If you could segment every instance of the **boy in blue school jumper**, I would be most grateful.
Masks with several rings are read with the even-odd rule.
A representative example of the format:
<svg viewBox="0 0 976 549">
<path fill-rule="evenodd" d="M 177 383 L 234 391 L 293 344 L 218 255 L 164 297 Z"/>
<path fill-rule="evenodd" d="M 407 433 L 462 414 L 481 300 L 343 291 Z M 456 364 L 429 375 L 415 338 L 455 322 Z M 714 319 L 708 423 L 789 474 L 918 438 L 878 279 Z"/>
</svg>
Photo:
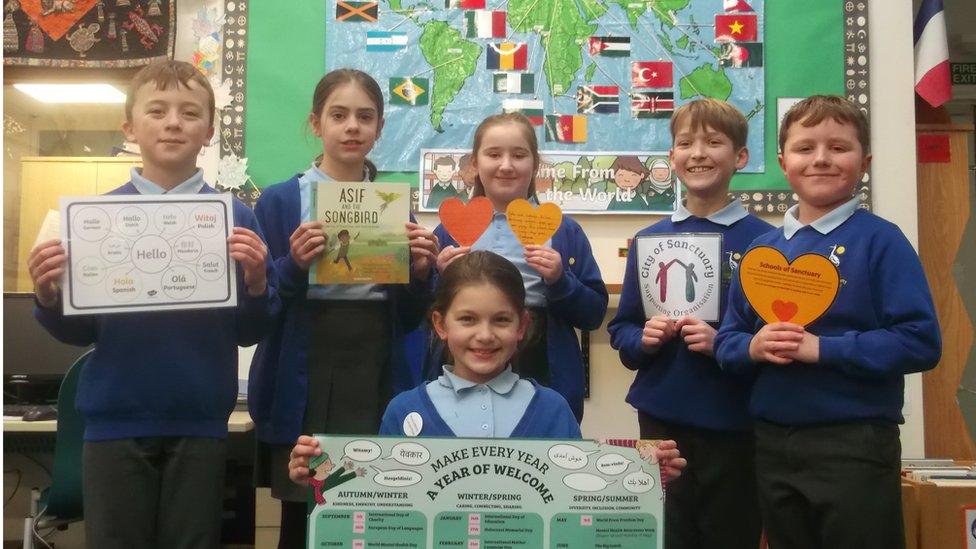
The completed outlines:
<svg viewBox="0 0 976 549">
<path fill-rule="evenodd" d="M 40 243 L 30 254 L 29 266 L 36 297 L 36 317 L 51 334 L 65 343 L 96 346 L 80 375 L 77 403 L 86 425 L 82 462 L 87 546 L 101 549 L 145 547 L 213 548 L 219 545 L 223 504 L 227 422 L 237 398 L 238 345 L 255 345 L 273 323 L 279 303 L 267 254 L 256 219 L 248 207 L 235 199 L 233 213 L 236 226 L 228 239 L 229 255 L 237 262 L 238 306 L 231 308 L 77 316 L 62 315 L 60 280 L 68 257 L 59 239 Z M 203 181 L 202 171 L 196 168 L 197 155 L 213 136 L 214 96 L 209 82 L 189 63 L 166 60 L 149 65 L 135 76 L 127 93 L 125 138 L 140 145 L 143 168 L 132 170 L 131 181 L 108 194 L 207 194 L 217 192 Z"/>
<path fill-rule="evenodd" d="M 636 238 L 667 233 L 715 233 L 722 235 L 721 279 L 722 314 L 730 278 L 742 253 L 754 238 L 772 229 L 771 225 L 749 214 L 737 199 L 729 201 L 728 190 L 732 175 L 747 164 L 747 120 L 735 107 L 715 99 L 701 99 L 682 105 L 671 119 L 672 146 L 669 159 L 687 191 L 685 201 L 672 216 L 638 232 L 630 248 L 618 312 L 608 326 L 612 347 L 618 350 L 623 365 L 637 373 L 626 400 L 638 410 L 641 438 L 674 438 L 690 463 L 682 477 L 669 485 L 665 508 L 665 548 L 758 548 L 761 527 L 755 489 L 752 423 L 747 407 L 752 378 L 722 373 L 713 355 L 713 342 L 717 327 L 693 317 L 670 318 L 655 311 L 646 311 L 642 303 Z"/>
<path fill-rule="evenodd" d="M 904 375 L 933 369 L 941 355 L 941 336 L 929 289 L 918 256 L 898 227 L 859 207 L 855 191 L 870 163 L 868 122 L 856 105 L 838 96 L 813 96 L 793 106 L 783 119 L 779 135 L 780 165 L 800 203 L 786 212 L 783 227 L 758 238 L 751 246 L 772 246 L 790 261 L 803 254 L 820 254 L 837 266 L 841 281 L 836 299 L 823 316 L 805 327 L 788 322 L 764 323 L 744 296 L 740 281 L 733 281 L 728 310 L 716 340 L 717 358 L 724 371 L 756 376 L 749 409 L 756 420 L 757 474 L 761 512 L 771 548 L 904 548 L 901 505 L 899 424 L 903 422 Z"/>
</svg>

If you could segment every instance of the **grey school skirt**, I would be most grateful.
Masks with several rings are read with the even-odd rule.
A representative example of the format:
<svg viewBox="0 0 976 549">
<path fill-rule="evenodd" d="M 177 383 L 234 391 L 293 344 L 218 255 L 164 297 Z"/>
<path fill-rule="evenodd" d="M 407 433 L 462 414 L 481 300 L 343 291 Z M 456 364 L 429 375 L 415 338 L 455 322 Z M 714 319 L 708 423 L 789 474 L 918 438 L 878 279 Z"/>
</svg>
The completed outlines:
<svg viewBox="0 0 976 549">
<path fill-rule="evenodd" d="M 310 300 L 305 303 L 309 314 L 308 395 L 301 433 L 353 434 L 374 435 L 378 432 L 381 418 L 390 399 L 391 381 L 389 369 L 392 327 L 388 303 L 381 301 Z M 280 445 L 259 442 L 255 462 L 255 479 L 258 486 L 270 486 L 273 497 L 287 501 L 308 501 L 308 488 L 292 483 L 288 477 L 288 463 L 292 444 Z"/>
</svg>

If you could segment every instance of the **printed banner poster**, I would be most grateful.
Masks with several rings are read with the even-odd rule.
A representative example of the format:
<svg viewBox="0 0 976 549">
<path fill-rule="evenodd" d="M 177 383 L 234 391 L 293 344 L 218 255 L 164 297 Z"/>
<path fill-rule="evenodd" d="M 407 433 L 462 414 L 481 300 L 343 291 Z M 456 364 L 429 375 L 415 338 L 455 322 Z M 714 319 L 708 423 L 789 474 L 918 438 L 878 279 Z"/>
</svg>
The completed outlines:
<svg viewBox="0 0 976 549">
<path fill-rule="evenodd" d="M 636 237 L 636 246 L 641 294 L 646 318 L 661 314 L 673 319 L 689 316 L 712 322 L 719 321 L 721 298 L 721 264 L 722 237 L 721 233 L 663 233 Z"/>
<path fill-rule="evenodd" d="M 630 152 L 602 153 L 582 153 L 559 151 L 540 151 L 541 161 L 536 177 L 536 189 L 539 202 L 554 202 L 565 213 L 600 214 L 672 214 L 680 200 L 680 185 L 665 152 L 640 153 Z M 470 151 L 462 149 L 425 149 L 421 153 L 419 211 L 437 211 L 442 201 L 448 198 L 459 198 L 467 202 L 472 196 L 477 172 L 472 164 Z"/>
<path fill-rule="evenodd" d="M 566 440 L 378 437 L 371 438 L 316 435 L 324 454 L 312 460 L 314 505 L 308 520 L 308 548 L 339 547 L 349 548 L 392 547 L 411 549 L 458 547 L 467 549 L 518 548 L 592 548 L 653 549 L 663 547 L 663 496 L 659 468 L 653 457 L 654 441 L 618 440 L 614 441 Z"/>
<path fill-rule="evenodd" d="M 344 182 L 317 183 L 313 190 L 313 208 L 315 219 L 323 223 L 327 240 L 325 253 L 312 266 L 309 273 L 309 283 L 314 285 L 335 284 L 404 284 L 409 282 L 409 247 L 405 226 L 409 219 L 410 188 L 406 183 Z"/>
<path fill-rule="evenodd" d="M 201 194 L 197 195 L 125 195 L 73 197 L 60 197 L 61 234 L 69 259 L 63 290 L 64 315 L 226 307 L 237 306 L 235 262 L 229 256 L 227 241 L 234 220 L 230 194 Z"/>
</svg>

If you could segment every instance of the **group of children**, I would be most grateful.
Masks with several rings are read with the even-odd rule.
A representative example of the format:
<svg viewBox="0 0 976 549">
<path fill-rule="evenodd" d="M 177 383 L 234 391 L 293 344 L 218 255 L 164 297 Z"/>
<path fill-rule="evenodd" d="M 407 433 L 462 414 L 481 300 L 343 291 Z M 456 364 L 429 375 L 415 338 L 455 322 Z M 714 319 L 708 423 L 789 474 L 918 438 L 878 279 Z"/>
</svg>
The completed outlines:
<svg viewBox="0 0 976 549">
<path fill-rule="evenodd" d="M 410 283 L 399 285 L 308 285 L 308 269 L 328 245 L 321 224 L 311 218 L 311 186 L 323 181 L 371 181 L 377 170 L 366 158 L 383 130 L 383 93 L 373 78 L 357 70 L 340 69 L 326 74 L 315 88 L 308 123 L 322 144 L 322 155 L 304 172 L 264 190 L 253 212 L 237 201 L 228 252 L 237 261 L 239 305 L 233 309 L 63 317 L 59 284 L 68 256 L 58 239 L 42 243 L 29 256 L 39 321 L 63 342 L 96 345 L 79 384 L 78 405 L 87 421 L 83 459 L 87 540 L 90 547 L 215 547 L 219 537 L 226 422 L 235 401 L 237 346 L 258 343 L 249 378 L 249 407 L 258 440 L 256 479 L 283 502 L 279 547 L 304 547 L 311 461 L 323 458 L 313 433 L 442 436 L 579 438 L 584 377 L 576 330 L 597 330 L 607 312 L 608 292 L 582 227 L 568 216 L 545 245 L 522 247 L 506 220 L 506 207 L 515 199 L 535 201 L 535 174 L 540 161 L 535 129 L 522 114 L 491 115 L 477 127 L 472 148 L 473 196 L 486 196 L 496 210 L 488 229 L 472 246 L 459 247 L 442 226 L 431 231 L 411 220 L 403 227 L 410 244 Z M 940 331 L 918 258 L 898 228 L 859 208 L 852 192 L 870 162 L 866 121 L 857 107 L 837 97 L 814 96 L 791 108 L 780 131 L 780 164 L 799 201 L 776 230 L 727 197 L 731 176 L 747 163 L 746 120 L 733 106 L 714 100 L 691 101 L 673 114 L 670 161 L 688 192 L 676 214 L 638 233 L 721 233 L 723 257 L 739 257 L 757 243 L 776 247 L 788 258 L 845 249 L 838 266 L 843 282 L 837 301 L 825 316 L 809 326 L 763 322 L 748 303 L 734 274 L 723 281 L 722 325 L 687 318 L 647 317 L 639 294 L 636 250 L 631 246 L 618 312 L 607 329 L 624 365 L 638 372 L 626 400 L 637 409 L 641 438 L 665 439 L 655 449 L 669 487 L 665 504 L 666 547 L 757 547 L 764 527 L 772 547 L 900 547 L 899 434 L 904 374 L 932 368 L 941 354 Z M 137 74 L 127 94 L 125 134 L 141 146 L 143 165 L 116 194 L 212 193 L 194 162 L 213 132 L 213 93 L 207 81 L 186 63 L 164 60 Z M 425 383 L 415 386 L 409 374 L 406 335 L 427 324 L 431 332 Z"/>
</svg>

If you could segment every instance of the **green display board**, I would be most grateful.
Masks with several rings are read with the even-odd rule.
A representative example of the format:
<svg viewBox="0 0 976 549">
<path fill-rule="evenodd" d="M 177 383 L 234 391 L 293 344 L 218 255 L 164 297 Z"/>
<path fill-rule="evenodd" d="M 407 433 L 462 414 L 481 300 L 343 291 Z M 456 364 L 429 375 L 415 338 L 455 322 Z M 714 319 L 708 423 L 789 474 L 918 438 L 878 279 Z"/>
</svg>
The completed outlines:
<svg viewBox="0 0 976 549">
<path fill-rule="evenodd" d="M 324 72 L 327 0 L 297 0 L 288 3 L 250 2 L 250 39 L 247 75 L 246 151 L 253 180 L 260 188 L 285 179 L 306 169 L 321 147 L 317 139 L 306 129 L 313 88 Z M 845 62 L 849 77 L 854 69 L 860 69 L 866 83 L 866 65 L 857 66 L 853 40 L 858 26 L 864 28 L 862 54 L 866 45 L 866 5 L 836 0 L 817 1 L 778 0 L 765 2 L 765 46 L 764 59 L 766 76 L 764 109 L 765 123 L 765 173 L 739 174 L 732 181 L 732 191 L 761 191 L 754 195 L 755 202 L 777 202 L 775 191 L 762 196 L 761 192 L 787 190 L 788 186 L 778 167 L 776 156 L 777 99 L 801 97 L 822 93 L 851 95 L 853 80 L 845 80 Z M 381 180 L 417 180 L 417 173 L 381 174 Z M 395 135 L 383 135 L 377 147 L 396 147 Z M 388 0 L 380 0 L 380 9 L 389 9 Z"/>
</svg>

